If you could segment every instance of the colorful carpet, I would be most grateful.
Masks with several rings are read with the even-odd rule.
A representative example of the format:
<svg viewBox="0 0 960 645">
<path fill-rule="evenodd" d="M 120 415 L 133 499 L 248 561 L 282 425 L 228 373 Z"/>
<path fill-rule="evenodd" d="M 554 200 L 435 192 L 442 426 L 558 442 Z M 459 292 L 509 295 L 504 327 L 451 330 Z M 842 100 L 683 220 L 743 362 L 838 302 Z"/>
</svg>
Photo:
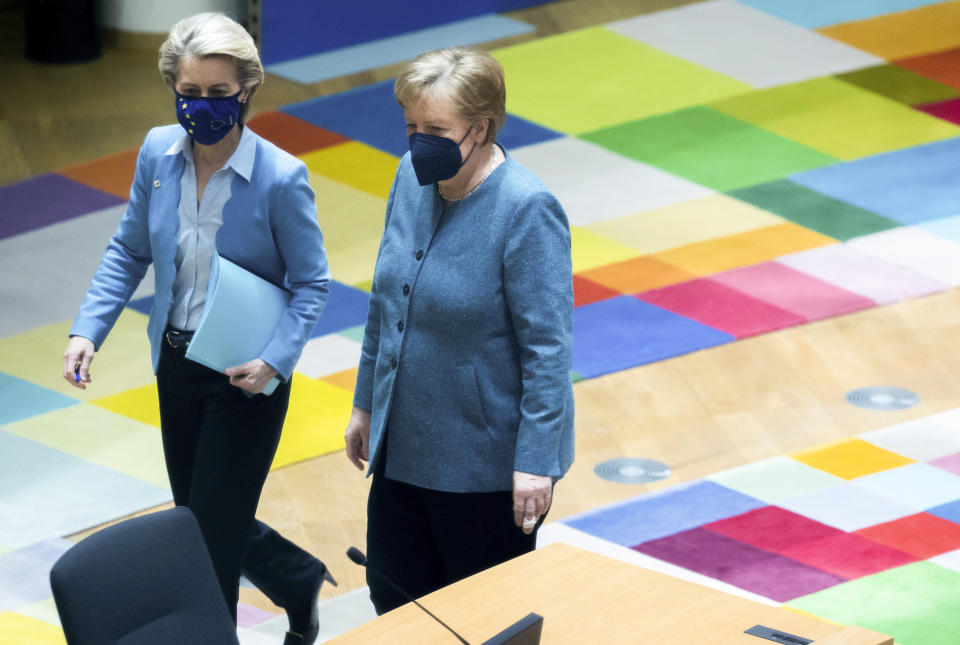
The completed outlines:
<svg viewBox="0 0 960 645">
<path fill-rule="evenodd" d="M 765 460 L 589 512 L 563 521 L 567 526 L 769 600 L 840 623 L 855 624 L 894 636 L 898 645 L 935 645 L 960 642 L 960 602 L 955 591 L 960 582 L 960 408 L 786 456 Z"/>
<path fill-rule="evenodd" d="M 792 326 L 950 289 L 960 282 L 960 34 L 960 2 L 822 0 L 800 3 L 777 0 L 711 0 L 512 46 L 494 52 L 507 71 L 509 119 L 500 141 L 560 197 L 572 224 L 576 306 L 573 379 L 590 378 Z M 82 394 L 58 377 L 59 358 L 72 317 L 124 207 L 137 151 L 130 150 L 0 188 L 0 468 L 0 551 L 16 552 L 168 499 L 159 442 L 156 401 L 144 330 L 153 279 L 149 274 L 94 363 L 94 386 Z M 324 316 L 298 365 L 290 412 L 275 467 L 341 449 L 387 192 L 399 157 L 407 147 L 401 117 L 388 81 L 257 115 L 249 126 L 306 161 L 336 282 Z M 860 599 L 876 590 L 851 586 L 852 572 L 826 562 L 823 548 L 800 544 L 774 560 L 793 586 L 777 595 L 819 613 L 841 589 Z M 673 544 L 668 533 L 634 542 L 670 555 L 698 542 L 755 562 L 746 579 L 766 569 L 765 548 L 722 532 L 718 517 L 702 519 Z M 688 488 L 691 501 L 708 492 L 742 516 L 742 525 L 801 520 L 806 507 L 764 510 L 773 501 L 707 482 Z M 945 585 L 953 574 L 943 564 L 914 555 L 918 562 L 885 571 L 889 586 L 909 589 L 919 575 Z M 824 540 L 865 547 L 863 535 L 848 536 L 803 524 Z M 886 544 L 891 550 L 873 549 L 866 561 L 891 564 L 909 548 Z M 940 483 L 942 469 L 919 462 L 913 471 Z M 0 615 L 13 633 L 32 617 Z M 873 490 L 861 506 L 889 512 Z M 849 499 L 864 500 L 863 486 L 848 484 Z M 835 531 L 859 531 L 894 518 Z"/>
</svg>

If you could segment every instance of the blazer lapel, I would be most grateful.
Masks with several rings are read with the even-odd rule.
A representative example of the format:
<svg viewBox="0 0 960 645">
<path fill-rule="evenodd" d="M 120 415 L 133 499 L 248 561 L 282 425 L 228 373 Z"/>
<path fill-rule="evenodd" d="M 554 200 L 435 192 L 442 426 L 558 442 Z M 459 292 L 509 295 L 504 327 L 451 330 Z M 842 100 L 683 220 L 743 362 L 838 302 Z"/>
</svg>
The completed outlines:
<svg viewBox="0 0 960 645">
<path fill-rule="evenodd" d="M 172 275 L 175 271 L 174 264 L 177 245 L 177 234 L 179 227 L 179 215 L 178 210 L 181 191 L 181 178 L 185 162 L 181 154 L 164 155 L 158 159 L 150 188 L 149 224 L 153 248 L 155 266 L 157 270 L 169 269 Z"/>
</svg>

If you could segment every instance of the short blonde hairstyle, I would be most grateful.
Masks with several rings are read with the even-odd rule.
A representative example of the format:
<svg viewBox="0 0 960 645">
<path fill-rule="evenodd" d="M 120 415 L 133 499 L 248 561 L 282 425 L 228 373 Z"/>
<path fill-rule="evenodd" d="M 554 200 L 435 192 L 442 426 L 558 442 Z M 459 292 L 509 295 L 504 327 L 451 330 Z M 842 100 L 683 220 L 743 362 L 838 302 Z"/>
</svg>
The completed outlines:
<svg viewBox="0 0 960 645">
<path fill-rule="evenodd" d="M 397 102 L 404 108 L 435 92 L 451 99 L 461 115 L 472 123 L 481 120 L 489 122 L 484 144 L 493 142 L 506 120 L 504 71 L 500 63 L 489 54 L 475 47 L 453 47 L 423 53 L 402 69 L 395 82 L 394 89 Z"/>
<path fill-rule="evenodd" d="M 206 12 L 183 19 L 174 25 L 159 51 L 158 68 L 168 86 L 174 89 L 177 79 L 181 60 L 191 57 L 202 58 L 213 56 L 227 56 L 234 64 L 241 90 L 248 90 L 248 99 L 241 110 L 241 122 L 249 109 L 250 100 L 264 81 L 264 72 L 257 48 L 250 34 L 238 23 L 222 13 Z"/>
</svg>

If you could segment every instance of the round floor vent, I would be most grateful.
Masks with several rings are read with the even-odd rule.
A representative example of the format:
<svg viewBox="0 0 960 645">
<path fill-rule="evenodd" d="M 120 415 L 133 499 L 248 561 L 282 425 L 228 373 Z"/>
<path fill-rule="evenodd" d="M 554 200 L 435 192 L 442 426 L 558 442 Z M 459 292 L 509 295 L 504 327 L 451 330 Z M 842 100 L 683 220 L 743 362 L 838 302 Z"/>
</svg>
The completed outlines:
<svg viewBox="0 0 960 645">
<path fill-rule="evenodd" d="M 648 459 L 638 458 L 618 458 L 598 463 L 593 470 L 597 476 L 607 481 L 626 484 L 638 484 L 647 483 L 663 479 L 670 476 L 672 472 L 668 466 L 660 462 Z"/>
<path fill-rule="evenodd" d="M 915 393 L 902 388 L 886 386 L 873 386 L 853 390 L 847 393 L 846 399 L 849 403 L 862 408 L 874 410 L 899 410 L 916 406 L 919 402 L 919 398 Z"/>
</svg>

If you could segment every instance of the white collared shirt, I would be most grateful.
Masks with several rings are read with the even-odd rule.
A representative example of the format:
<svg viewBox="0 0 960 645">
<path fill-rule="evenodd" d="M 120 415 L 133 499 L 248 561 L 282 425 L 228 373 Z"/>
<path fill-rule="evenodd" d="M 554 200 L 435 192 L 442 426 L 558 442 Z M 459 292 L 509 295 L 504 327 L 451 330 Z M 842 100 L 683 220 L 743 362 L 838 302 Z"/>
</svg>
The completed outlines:
<svg viewBox="0 0 960 645">
<path fill-rule="evenodd" d="M 242 128 L 240 140 L 236 149 L 224 165 L 211 176 L 205 188 L 201 203 L 197 202 L 196 171 L 189 137 L 186 133 L 164 153 L 168 155 L 182 154 L 185 162 L 181 180 L 181 190 L 179 206 L 179 226 L 177 236 L 177 252 L 175 256 L 176 276 L 173 285 L 173 299 L 168 318 L 169 324 L 182 330 L 195 330 L 202 314 L 209 284 L 211 260 L 216 251 L 216 236 L 223 222 L 223 208 L 230 198 L 232 182 L 238 176 L 249 182 L 251 178 L 256 149 L 255 139 L 248 128 Z"/>
</svg>

